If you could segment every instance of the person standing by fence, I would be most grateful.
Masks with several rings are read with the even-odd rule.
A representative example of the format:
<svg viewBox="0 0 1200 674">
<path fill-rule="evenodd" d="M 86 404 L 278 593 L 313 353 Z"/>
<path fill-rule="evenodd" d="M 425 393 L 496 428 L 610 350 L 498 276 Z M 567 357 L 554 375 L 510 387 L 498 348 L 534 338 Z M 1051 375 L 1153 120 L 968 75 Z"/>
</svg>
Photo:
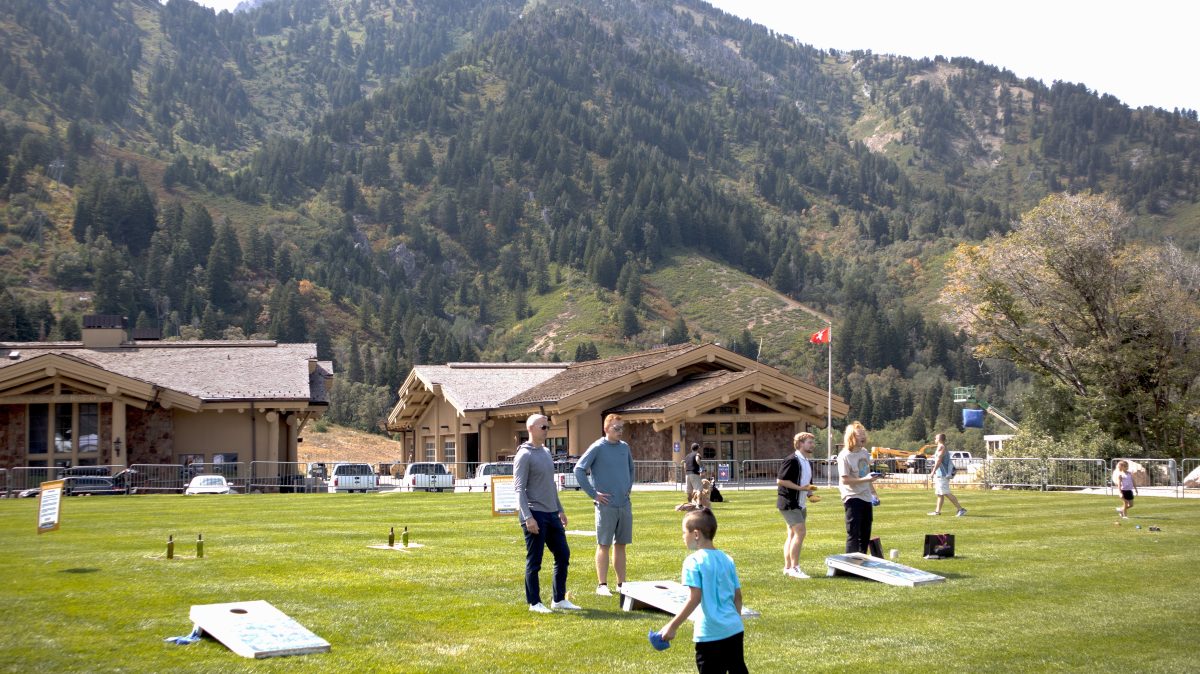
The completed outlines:
<svg viewBox="0 0 1200 674">
<path fill-rule="evenodd" d="M 944 433 L 940 433 L 935 436 L 936 449 L 933 459 L 933 466 L 930 471 L 930 478 L 933 483 L 936 500 L 935 511 L 929 513 L 930 516 L 939 516 L 945 499 L 948 497 L 957 510 L 956 515 L 960 517 L 966 515 L 967 511 L 951 492 L 951 480 L 956 472 L 950 455 L 945 445 L 946 437 Z"/>
<path fill-rule="evenodd" d="M 696 494 L 702 490 L 702 480 L 703 466 L 701 462 L 700 444 L 693 442 L 690 446 L 690 448 L 684 459 L 685 483 L 688 501 L 692 501 L 696 499 Z"/>
<path fill-rule="evenodd" d="M 879 474 L 872 474 L 870 454 L 866 447 L 867 431 L 861 422 L 855 420 L 845 430 L 845 447 L 838 453 L 839 491 L 844 508 L 847 534 L 845 552 L 850 553 L 858 552 L 867 553 L 873 524 L 873 503 L 876 499 L 873 485 Z"/>
<path fill-rule="evenodd" d="M 625 424 L 618 414 L 609 414 L 603 421 L 604 436 L 595 441 L 585 452 L 575 467 L 575 475 L 580 486 L 594 501 L 597 538 L 596 563 L 598 582 L 596 594 L 602 596 L 613 596 L 607 583 L 610 549 L 615 548 L 612 553 L 612 565 L 616 573 L 619 593 L 626 578 L 626 545 L 632 542 L 632 509 L 630 495 L 635 475 L 635 467 L 630 446 L 620 438 Z"/>
<path fill-rule="evenodd" d="M 815 437 L 812 433 L 802 432 L 795 435 L 793 440 L 794 452 L 782 463 L 777 476 L 777 506 L 788 528 L 783 550 L 785 564 L 783 573 L 791 577 L 801 579 L 810 578 L 800 569 L 799 560 L 806 531 L 807 497 L 815 488 L 812 484 L 812 470 L 810 462 L 815 443 Z"/>
<path fill-rule="evenodd" d="M 1137 491 L 1136 484 L 1133 475 L 1129 470 L 1129 466 L 1128 462 L 1124 460 L 1119 460 L 1113 475 L 1113 484 L 1120 492 L 1122 503 L 1116 510 L 1122 519 L 1128 519 L 1128 510 L 1133 507 L 1134 498 Z"/>
</svg>

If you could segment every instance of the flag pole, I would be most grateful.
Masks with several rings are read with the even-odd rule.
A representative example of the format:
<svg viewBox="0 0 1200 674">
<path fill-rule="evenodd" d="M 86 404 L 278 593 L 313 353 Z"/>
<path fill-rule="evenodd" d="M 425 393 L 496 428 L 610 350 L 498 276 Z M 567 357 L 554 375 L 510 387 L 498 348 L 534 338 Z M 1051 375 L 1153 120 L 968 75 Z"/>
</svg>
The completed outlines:
<svg viewBox="0 0 1200 674">
<path fill-rule="evenodd" d="M 831 344 L 832 340 L 831 321 L 828 321 L 827 330 L 828 330 L 827 347 L 828 359 L 827 406 L 827 456 L 833 457 L 832 430 L 832 413 L 831 409 L 832 401 L 832 349 Z"/>
</svg>

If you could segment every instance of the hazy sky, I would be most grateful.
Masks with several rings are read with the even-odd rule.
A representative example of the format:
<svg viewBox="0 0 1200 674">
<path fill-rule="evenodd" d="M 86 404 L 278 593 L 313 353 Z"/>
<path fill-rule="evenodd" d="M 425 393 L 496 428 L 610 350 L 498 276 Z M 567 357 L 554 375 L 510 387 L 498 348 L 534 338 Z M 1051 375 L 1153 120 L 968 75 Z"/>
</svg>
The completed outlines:
<svg viewBox="0 0 1200 674">
<path fill-rule="evenodd" d="M 909 2 L 874 0 L 710 0 L 711 4 L 819 48 L 858 49 L 916 57 L 933 56 L 967 56 L 1049 84 L 1056 80 L 1085 83 L 1091 90 L 1112 94 L 1132 107 L 1151 105 L 1170 110 L 1177 107 L 1200 110 L 1200 78 L 1193 70 L 1198 63 L 1195 34 L 1200 24 L 1200 5 L 1186 0 L 1140 0 L 1132 3 L 1107 0 L 1007 0 L 993 3 L 974 0 L 913 0 Z M 232 9 L 239 0 L 198 0 L 207 6 Z"/>
<path fill-rule="evenodd" d="M 1171 110 L 1177 107 L 1200 110 L 1200 79 L 1194 71 L 1197 64 L 1196 37 L 1200 7 L 1190 2 L 1143 0 L 1132 2 L 1061 0 L 1006 0 L 1002 2 L 981 2 L 970 0 L 917 0 L 906 2 L 871 0 L 844 2 L 825 0 L 709 0 L 712 5 L 818 48 L 857 49 L 916 57 L 965 56 L 1009 70 L 1021 78 L 1034 77 L 1049 85 L 1056 80 L 1084 83 L 1092 90 L 1116 96 L 1131 107 L 1151 105 Z"/>
</svg>

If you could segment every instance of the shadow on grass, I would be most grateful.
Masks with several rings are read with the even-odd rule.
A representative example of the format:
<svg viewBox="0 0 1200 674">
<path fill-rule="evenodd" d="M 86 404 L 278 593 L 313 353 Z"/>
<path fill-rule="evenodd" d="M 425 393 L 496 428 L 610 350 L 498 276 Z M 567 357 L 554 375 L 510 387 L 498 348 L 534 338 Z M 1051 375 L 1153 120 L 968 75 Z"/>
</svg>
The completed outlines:
<svg viewBox="0 0 1200 674">
<path fill-rule="evenodd" d="M 79 568 L 75 568 L 65 569 L 60 572 L 65 573 L 71 573 L 76 574 L 93 573 L 101 571 L 97 568 L 77 567 Z"/>
<path fill-rule="evenodd" d="M 626 621 L 643 620 L 650 617 L 659 616 L 666 616 L 669 614 L 653 611 L 643 610 L 627 612 L 619 609 L 613 610 L 586 609 L 577 613 L 583 618 L 589 620 L 605 620 Z"/>
</svg>

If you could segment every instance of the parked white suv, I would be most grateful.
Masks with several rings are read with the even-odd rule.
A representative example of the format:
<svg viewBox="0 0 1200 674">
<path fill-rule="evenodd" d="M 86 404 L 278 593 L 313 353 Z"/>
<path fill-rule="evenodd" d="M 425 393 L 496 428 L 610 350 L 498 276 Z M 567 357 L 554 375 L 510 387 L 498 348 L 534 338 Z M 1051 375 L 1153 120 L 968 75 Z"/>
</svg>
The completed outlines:
<svg viewBox="0 0 1200 674">
<path fill-rule="evenodd" d="M 339 463 L 334 466 L 328 481 L 328 493 L 360 491 L 365 492 L 378 490 L 377 477 L 369 464 L 363 463 Z"/>
<path fill-rule="evenodd" d="M 411 491 L 420 490 L 441 492 L 445 490 L 454 490 L 454 477 L 442 463 L 418 462 L 407 466 L 401 482 L 401 488 L 406 488 Z"/>
</svg>

